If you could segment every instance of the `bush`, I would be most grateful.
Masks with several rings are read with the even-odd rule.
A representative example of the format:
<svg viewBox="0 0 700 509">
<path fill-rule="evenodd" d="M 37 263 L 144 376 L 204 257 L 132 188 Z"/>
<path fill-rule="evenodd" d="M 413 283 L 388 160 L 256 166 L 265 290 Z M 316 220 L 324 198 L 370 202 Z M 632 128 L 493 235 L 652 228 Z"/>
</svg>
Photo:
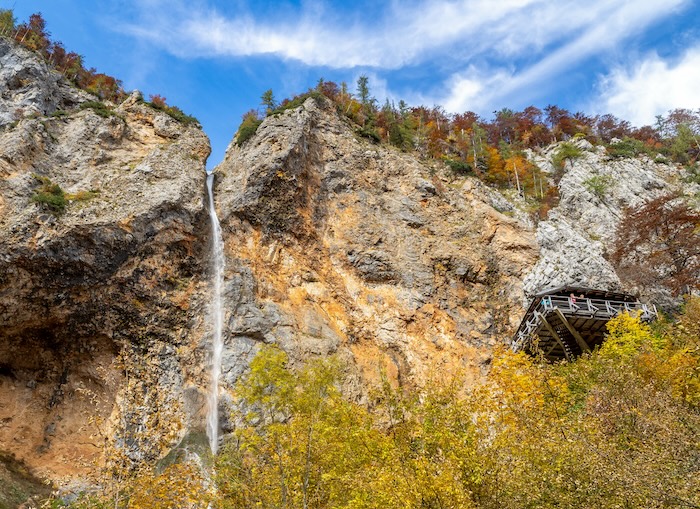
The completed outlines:
<svg viewBox="0 0 700 509">
<path fill-rule="evenodd" d="M 452 159 L 447 157 L 443 157 L 443 160 L 448 167 L 456 174 L 468 174 L 472 172 L 471 166 L 465 161 L 456 159 Z"/>
<path fill-rule="evenodd" d="M 88 101 L 80 105 L 80 110 L 91 109 L 98 115 L 104 118 L 107 118 L 111 116 L 118 116 L 115 112 L 103 103 L 99 101 Z"/>
<path fill-rule="evenodd" d="M 357 134 L 363 137 L 367 138 L 375 143 L 381 143 L 381 137 L 375 127 L 370 125 L 365 126 L 360 128 L 356 130 Z"/>
<path fill-rule="evenodd" d="M 629 158 L 636 157 L 640 155 L 650 155 L 651 152 L 648 146 L 640 140 L 627 137 L 622 140 L 606 147 L 607 155 L 613 158 Z"/>
<path fill-rule="evenodd" d="M 181 109 L 176 106 L 171 106 L 163 110 L 163 111 L 176 120 L 181 123 L 185 125 L 199 125 L 199 122 L 197 118 L 193 116 L 184 113 Z"/>
<path fill-rule="evenodd" d="M 68 201 L 65 193 L 59 185 L 54 183 L 47 177 L 36 175 L 33 176 L 42 183 L 41 187 L 35 193 L 31 198 L 31 201 L 38 204 L 43 208 L 47 209 L 52 213 L 56 215 L 62 214 L 65 211 Z"/>
<path fill-rule="evenodd" d="M 159 95 L 150 95 L 151 102 L 146 102 L 147 105 L 157 110 L 162 111 L 171 117 L 184 125 L 199 125 L 199 122 L 197 118 L 193 116 L 185 114 L 181 109 L 176 106 L 169 106 L 166 102 L 166 98 Z"/>
<path fill-rule="evenodd" d="M 560 145 L 558 149 L 552 157 L 551 161 L 555 169 L 563 169 L 567 159 L 574 159 L 582 156 L 583 153 L 581 149 L 570 143 L 565 142 Z"/>
<path fill-rule="evenodd" d="M 66 195 L 67 199 L 71 201 L 86 201 L 94 198 L 100 194 L 99 190 L 92 189 L 88 191 L 78 191 L 77 193 L 71 194 Z"/>
<path fill-rule="evenodd" d="M 595 175 L 583 181 L 583 185 L 585 186 L 587 190 L 596 196 L 601 199 L 607 194 L 607 192 L 614 182 L 614 179 L 609 175 Z"/>
<path fill-rule="evenodd" d="M 323 100 L 324 97 L 322 93 L 315 90 L 313 90 L 299 95 L 290 100 L 284 99 L 281 104 L 275 109 L 269 112 L 267 116 L 273 116 L 281 114 L 287 110 L 294 109 L 302 105 L 310 97 L 317 101 Z"/>
<path fill-rule="evenodd" d="M 257 118 L 257 115 L 253 112 L 249 112 L 244 115 L 242 122 L 239 127 L 235 140 L 236 145 L 240 147 L 247 141 L 254 136 L 258 128 L 262 122 L 262 120 Z"/>
</svg>

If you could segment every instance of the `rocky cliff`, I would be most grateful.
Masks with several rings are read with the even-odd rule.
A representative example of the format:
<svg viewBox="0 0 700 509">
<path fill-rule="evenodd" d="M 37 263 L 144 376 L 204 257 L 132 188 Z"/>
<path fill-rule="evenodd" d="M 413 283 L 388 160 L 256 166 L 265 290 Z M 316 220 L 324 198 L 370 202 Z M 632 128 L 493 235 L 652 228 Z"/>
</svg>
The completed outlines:
<svg viewBox="0 0 700 509">
<path fill-rule="evenodd" d="M 152 410 L 166 403 L 171 414 L 184 413 L 188 375 L 183 359 L 204 352 L 196 349 L 203 334 L 207 219 L 203 199 L 204 165 L 210 151 L 207 137 L 196 127 L 187 127 L 142 103 L 137 92 L 117 107 L 90 107 L 95 98 L 73 88 L 32 53 L 0 37 L 0 309 L 0 450 L 10 452 L 43 475 L 54 478 L 93 470 L 100 461 L 104 442 L 119 441 L 130 455 L 158 454 L 162 437 L 179 433 L 158 422 Z M 149 429 L 150 437 L 136 436 L 134 429 Z M 177 414 L 172 422 L 187 421 Z"/>
<path fill-rule="evenodd" d="M 675 193 L 691 197 L 700 191 L 697 185 L 684 180 L 685 172 L 674 165 L 645 156 L 634 158 L 614 158 L 609 156 L 604 147 L 595 147 L 583 139 L 573 142 L 581 152 L 581 156 L 566 161 L 562 176 L 557 184 L 560 198 L 559 205 L 549 212 L 547 219 L 538 223 L 536 231 L 540 254 L 537 264 L 524 280 L 524 288 L 528 296 L 547 288 L 570 284 L 613 290 L 638 291 L 621 280 L 609 260 L 614 247 L 619 225 L 627 209 L 637 209 L 653 199 Z M 550 161 L 562 144 L 558 143 L 550 146 L 539 154 L 533 154 L 533 161 L 552 176 L 557 172 Z M 665 288 L 652 288 L 650 293 L 644 296 L 664 305 L 674 303 Z"/>
<path fill-rule="evenodd" d="M 448 181 L 438 171 L 397 150 L 374 145 L 356 136 L 327 101 L 310 98 L 299 108 L 268 117 L 242 149 L 232 143 L 223 162 L 214 170 L 218 180 L 216 193 L 227 253 L 226 300 L 228 309 L 224 371 L 226 384 L 231 387 L 261 342 L 279 342 L 294 360 L 335 353 L 348 360 L 355 378 L 347 392 L 361 398 L 370 383 L 378 380 L 382 371 L 399 383 L 419 384 L 428 377 L 462 370 L 472 377 L 478 376 L 489 358 L 489 348 L 504 337 L 519 322 L 523 301 L 522 279 L 536 262 L 537 253 L 534 235 L 515 220 L 496 211 L 477 182 L 467 179 Z"/>
<path fill-rule="evenodd" d="M 376 145 L 357 135 L 329 101 L 310 97 L 302 106 L 266 117 L 254 136 L 240 147 L 233 142 L 216 171 L 216 203 L 223 230 L 226 257 L 222 424 L 227 429 L 231 390 L 262 343 L 280 343 L 295 364 L 314 356 L 336 354 L 347 362 L 346 395 L 366 403 L 369 389 L 385 375 L 392 383 L 418 387 L 428 378 L 460 372 L 469 381 L 481 376 L 488 366 L 494 345 L 509 341 L 530 295 L 550 286 L 573 283 L 614 289 L 624 285 L 604 255 L 611 247 L 624 207 L 638 205 L 679 186 L 676 168 L 644 158 L 611 160 L 603 150 L 577 141 L 584 155 L 567 162 L 558 185 L 561 201 L 546 220 L 534 226 L 518 197 L 505 197 L 473 177 L 455 176 L 438 162 L 426 162 L 391 147 Z M 0 37 L 0 417 L 0 453 L 11 453 L 41 476 L 79 478 L 112 458 L 156 460 L 189 434 L 202 432 L 208 382 L 209 223 L 205 208 L 204 165 L 210 150 L 206 136 L 196 127 L 184 125 L 143 103 L 136 92 L 120 105 L 98 105 L 90 95 L 74 89 L 33 54 Z M 531 157 L 554 177 L 551 159 L 557 145 Z M 591 176 L 610 175 L 605 193 L 591 191 Z"/>
</svg>

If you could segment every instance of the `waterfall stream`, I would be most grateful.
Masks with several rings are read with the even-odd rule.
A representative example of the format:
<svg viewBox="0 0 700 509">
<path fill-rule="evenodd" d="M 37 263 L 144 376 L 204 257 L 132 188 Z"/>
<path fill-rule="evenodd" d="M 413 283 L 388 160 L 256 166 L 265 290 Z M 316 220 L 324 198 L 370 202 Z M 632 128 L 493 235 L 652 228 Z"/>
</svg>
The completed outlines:
<svg viewBox="0 0 700 509">
<path fill-rule="evenodd" d="M 219 380 L 221 372 L 221 366 L 223 347 L 223 338 L 222 333 L 224 316 L 223 299 L 224 248 L 220 224 L 215 209 L 213 193 L 214 174 L 208 174 L 206 182 L 209 200 L 209 209 L 212 233 L 212 295 L 210 309 L 210 318 L 212 325 L 211 368 L 211 384 L 208 399 L 207 422 L 207 434 L 212 454 L 216 456 L 219 440 Z"/>
</svg>

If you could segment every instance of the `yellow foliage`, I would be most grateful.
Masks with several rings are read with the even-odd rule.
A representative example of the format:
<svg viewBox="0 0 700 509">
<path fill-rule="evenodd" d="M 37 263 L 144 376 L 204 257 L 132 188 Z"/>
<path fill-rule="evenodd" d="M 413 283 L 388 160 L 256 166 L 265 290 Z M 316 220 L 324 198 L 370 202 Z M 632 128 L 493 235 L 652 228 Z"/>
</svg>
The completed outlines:
<svg viewBox="0 0 700 509">
<path fill-rule="evenodd" d="M 608 322 L 607 326 L 608 332 L 607 338 L 600 350 L 601 355 L 611 357 L 628 356 L 634 354 L 644 345 L 649 347 L 658 342 L 652 336 L 650 328 L 647 324 L 642 322 L 637 318 L 632 316 L 627 313 L 622 313 Z"/>
<path fill-rule="evenodd" d="M 698 356 L 700 303 L 690 299 L 682 318 L 651 327 L 634 317 L 623 314 L 610 322 L 608 340 L 601 348 L 574 361 L 551 365 L 502 348 L 496 349 L 485 383 L 467 389 L 460 378 L 429 382 L 418 392 L 393 387 L 387 382 L 372 395 L 372 411 L 344 399 L 338 388 L 343 367 L 334 359 L 315 360 L 296 370 L 288 369 L 286 354 L 276 347 L 263 347 L 237 388 L 240 425 L 215 462 L 216 508 L 287 508 L 490 509 L 594 507 L 600 509 L 628 507 L 661 508 L 671 506 L 700 506 L 700 477 L 697 462 L 700 439 L 700 413 L 698 409 Z M 123 482 L 120 498 L 108 500 L 114 508 L 205 507 L 212 498 L 205 479 L 194 466 L 176 464 L 160 474 L 145 470 Z M 75 507 L 104 507 L 104 500 Z"/>
<path fill-rule="evenodd" d="M 177 463 L 168 467 L 161 473 L 150 472 L 144 473 L 135 479 L 127 507 L 129 509 L 164 509 L 187 508 L 206 508 L 213 499 L 213 491 L 204 477 L 200 468 L 192 463 Z"/>
</svg>

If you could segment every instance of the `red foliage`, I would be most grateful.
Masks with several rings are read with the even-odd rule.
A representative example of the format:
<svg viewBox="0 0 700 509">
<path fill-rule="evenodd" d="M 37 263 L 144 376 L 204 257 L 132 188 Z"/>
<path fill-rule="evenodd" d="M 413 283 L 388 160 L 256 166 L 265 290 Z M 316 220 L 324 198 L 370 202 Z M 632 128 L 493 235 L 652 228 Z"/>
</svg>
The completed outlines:
<svg viewBox="0 0 700 509">
<path fill-rule="evenodd" d="M 162 109 L 166 107 L 167 106 L 166 99 L 166 98 L 158 94 L 154 95 L 149 96 L 151 104 L 155 107 L 158 108 Z"/>
<path fill-rule="evenodd" d="M 632 132 L 630 123 L 624 120 L 619 119 L 609 113 L 595 118 L 595 131 L 600 140 L 608 144 L 613 138 L 622 139 L 630 136 Z"/>
<path fill-rule="evenodd" d="M 340 96 L 341 91 L 337 84 L 331 81 L 320 81 L 317 90 L 325 96 L 334 101 Z"/>
<path fill-rule="evenodd" d="M 656 199 L 636 210 L 628 210 L 620 225 L 612 261 L 616 264 L 619 274 L 630 282 L 641 287 L 656 285 L 666 286 L 672 293 L 677 294 L 700 289 L 700 215 L 688 206 L 679 196 L 671 194 Z"/>
</svg>

